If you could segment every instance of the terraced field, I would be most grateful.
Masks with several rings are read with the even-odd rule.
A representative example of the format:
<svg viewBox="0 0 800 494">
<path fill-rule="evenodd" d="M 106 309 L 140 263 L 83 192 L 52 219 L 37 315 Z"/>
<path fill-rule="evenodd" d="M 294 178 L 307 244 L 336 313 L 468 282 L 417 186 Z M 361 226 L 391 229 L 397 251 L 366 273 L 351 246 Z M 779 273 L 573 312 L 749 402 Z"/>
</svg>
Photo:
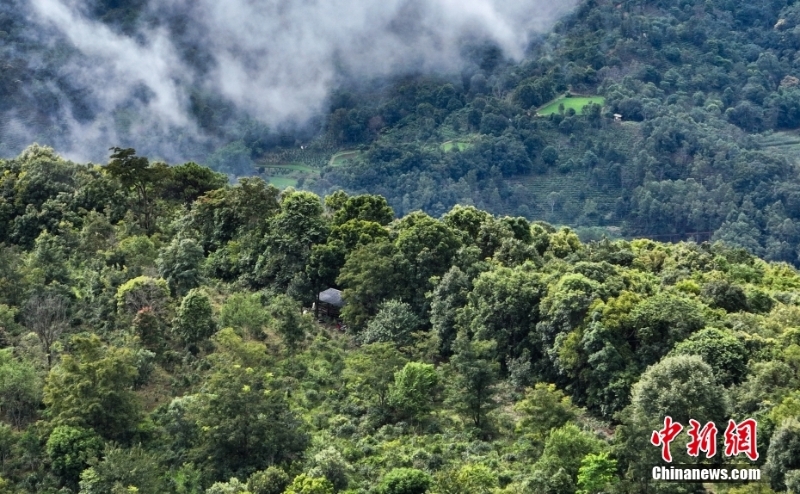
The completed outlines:
<svg viewBox="0 0 800 494">
<path fill-rule="evenodd" d="M 797 131 L 786 131 L 784 132 L 776 132 L 769 135 L 760 137 L 759 140 L 762 145 L 779 153 L 794 161 L 800 162 L 800 133 Z"/>
<path fill-rule="evenodd" d="M 559 107 L 563 104 L 565 110 L 574 109 L 577 114 L 582 114 L 583 107 L 593 103 L 602 106 L 605 104 L 605 98 L 598 96 L 565 96 L 556 99 L 546 104 L 537 111 L 537 116 L 548 116 L 552 114 L 559 113 Z"/>
</svg>

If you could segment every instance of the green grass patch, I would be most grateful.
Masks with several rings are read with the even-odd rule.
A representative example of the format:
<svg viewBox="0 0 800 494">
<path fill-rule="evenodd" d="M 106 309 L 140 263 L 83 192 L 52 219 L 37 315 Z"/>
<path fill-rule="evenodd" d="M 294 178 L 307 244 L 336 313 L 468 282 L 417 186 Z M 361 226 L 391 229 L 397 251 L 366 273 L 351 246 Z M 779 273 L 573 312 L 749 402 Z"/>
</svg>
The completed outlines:
<svg viewBox="0 0 800 494">
<path fill-rule="evenodd" d="M 577 114 L 582 114 L 583 107 L 593 103 L 603 106 L 605 103 L 605 97 L 593 96 L 588 97 L 580 96 L 573 96 L 571 97 L 561 97 L 548 103 L 537 111 L 537 116 L 548 116 L 552 114 L 559 113 L 559 107 L 562 103 L 564 106 L 564 111 L 568 111 L 570 108 L 574 109 Z"/>
<path fill-rule="evenodd" d="M 360 151 L 350 150 L 352 151 L 342 151 L 337 153 L 332 156 L 330 160 L 329 165 L 334 167 L 338 166 L 342 166 L 346 164 L 350 160 L 356 159 L 360 155 Z"/>
<path fill-rule="evenodd" d="M 277 176 L 272 176 L 274 177 L 269 177 L 269 183 L 281 189 L 289 187 L 296 187 L 298 182 L 297 179 Z"/>
<path fill-rule="evenodd" d="M 263 168 L 268 169 L 282 171 L 291 171 L 310 172 L 314 172 L 318 171 L 318 170 L 310 166 L 299 163 L 289 163 L 285 164 L 264 165 Z"/>
<path fill-rule="evenodd" d="M 449 152 L 453 150 L 453 149 L 457 149 L 462 152 L 470 148 L 472 144 L 470 142 L 454 140 L 444 142 L 441 146 L 441 149 L 445 152 Z"/>
</svg>

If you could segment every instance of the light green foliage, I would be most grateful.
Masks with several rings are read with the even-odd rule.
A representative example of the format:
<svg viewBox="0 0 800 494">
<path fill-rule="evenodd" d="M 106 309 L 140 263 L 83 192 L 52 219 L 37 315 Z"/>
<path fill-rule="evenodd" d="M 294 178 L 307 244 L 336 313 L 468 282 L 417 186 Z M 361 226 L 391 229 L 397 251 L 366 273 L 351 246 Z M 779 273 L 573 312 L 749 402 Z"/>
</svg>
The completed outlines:
<svg viewBox="0 0 800 494">
<path fill-rule="evenodd" d="M 146 307 L 151 307 L 154 311 L 159 312 L 168 304 L 170 295 L 167 282 L 163 279 L 156 279 L 145 276 L 140 276 L 127 281 L 118 288 L 116 294 L 117 309 L 130 314 L 135 314 L 140 310 Z"/>
<path fill-rule="evenodd" d="M 317 477 L 310 477 L 305 474 L 301 474 L 295 478 L 283 494 L 332 494 L 335 492 L 332 483 L 325 478 Z"/>
<path fill-rule="evenodd" d="M 251 494 L 248 490 L 246 485 L 241 482 L 236 478 L 232 478 L 227 482 L 219 482 L 215 483 L 204 492 L 207 494 Z"/>
<path fill-rule="evenodd" d="M 201 266 L 204 259 L 203 248 L 193 239 L 181 239 L 175 238 L 159 252 L 159 256 L 157 260 L 157 265 L 160 276 L 166 280 L 172 293 L 176 295 L 184 295 L 191 289 L 199 286 L 202 280 Z"/>
<path fill-rule="evenodd" d="M 562 427 L 577 417 L 579 411 L 571 402 L 570 398 L 552 384 L 536 383 L 535 387 L 527 389 L 524 398 L 516 404 L 514 408 L 521 416 L 517 426 L 517 431 L 525 434 L 535 441 L 543 443 L 550 432 L 554 429 Z"/>
<path fill-rule="evenodd" d="M 66 485 L 74 489 L 78 484 L 81 472 L 89 466 L 90 461 L 99 457 L 103 447 L 103 441 L 94 431 L 68 426 L 58 426 L 51 433 L 46 444 L 46 451 L 51 463 L 52 470 Z"/>
<path fill-rule="evenodd" d="M 534 492 L 549 492 L 566 494 L 575 491 L 582 460 L 588 455 L 602 452 L 605 447 L 604 442 L 583 431 L 571 423 L 563 427 L 552 431 L 546 441 L 543 454 L 533 467 L 533 486 Z"/>
<path fill-rule="evenodd" d="M 272 466 L 264 470 L 253 473 L 249 478 L 247 484 L 248 490 L 253 494 L 282 494 L 287 486 L 289 485 L 290 479 L 286 473 L 282 469 Z"/>
<path fill-rule="evenodd" d="M 269 316 L 266 308 L 262 305 L 259 294 L 255 293 L 246 294 L 244 293 L 236 293 L 229 297 L 220 309 L 220 316 L 219 318 L 221 327 L 231 327 L 238 330 L 243 336 L 251 338 L 259 338 L 263 337 L 263 330 L 269 322 Z"/>
<path fill-rule="evenodd" d="M 438 473 L 435 477 L 435 487 L 433 491 L 439 494 L 459 494 L 467 492 L 473 494 L 492 494 L 498 486 L 498 479 L 496 474 L 488 466 L 477 464 L 467 464 L 454 471 L 443 471 Z"/>
<path fill-rule="evenodd" d="M 44 390 L 44 402 L 48 407 L 48 416 L 53 424 L 93 429 L 96 433 L 109 440 L 125 440 L 131 437 L 141 417 L 140 403 L 132 388 L 137 375 L 135 356 L 130 349 L 104 346 L 97 336 L 74 336 L 70 342 L 71 353 L 63 356 L 60 363 L 49 372 Z"/>
<path fill-rule="evenodd" d="M 418 329 L 421 323 L 420 319 L 413 311 L 409 304 L 396 300 L 388 300 L 378 305 L 378 311 L 374 318 L 369 321 L 365 330 L 360 336 L 361 341 L 365 344 L 381 342 L 392 342 L 399 346 L 404 346 L 410 343 L 412 333 Z"/>
<path fill-rule="evenodd" d="M 432 478 L 426 473 L 417 469 L 407 468 L 397 468 L 392 470 L 384 476 L 376 489 L 377 494 L 425 494 L 432 484 Z"/>
<path fill-rule="evenodd" d="M 408 418 L 412 420 L 421 420 L 430 412 L 433 406 L 439 381 L 436 371 L 433 365 L 415 362 L 409 362 L 399 371 L 394 374 L 394 382 L 390 389 L 389 396 L 389 402 L 401 418 Z"/>
<path fill-rule="evenodd" d="M 568 97 L 562 97 L 548 103 L 537 111 L 537 115 L 546 117 L 552 114 L 561 112 L 562 110 L 573 109 L 578 114 L 582 114 L 584 107 L 592 104 L 596 104 L 602 106 L 605 104 L 605 98 L 598 96 L 585 97 L 573 96 Z"/>
<path fill-rule="evenodd" d="M 343 377 L 347 384 L 347 388 L 368 401 L 382 408 L 387 404 L 389 389 L 396 371 L 403 367 L 406 362 L 405 358 L 392 343 L 373 343 L 362 346 L 347 357 Z"/>
<path fill-rule="evenodd" d="M 122 254 L 124 261 L 124 265 L 130 270 L 140 269 L 146 267 L 155 266 L 156 260 L 158 256 L 158 252 L 155 245 L 149 237 L 140 235 L 135 235 L 124 239 L 119 242 L 118 250 Z"/>
<path fill-rule="evenodd" d="M 614 486 L 619 480 L 616 475 L 617 471 L 617 464 L 616 460 L 610 459 L 607 452 L 596 454 L 589 454 L 582 459 L 577 478 L 578 494 L 595 494 L 606 492 Z"/>
<path fill-rule="evenodd" d="M 34 365 L 29 362 L 15 358 L 11 349 L 0 349 L 0 415 L 6 421 L 19 428 L 34 418 L 42 398 L 42 381 Z"/>
<path fill-rule="evenodd" d="M 346 488 L 349 482 L 348 476 L 352 471 L 352 466 L 346 461 L 338 450 L 332 447 L 328 447 L 313 456 L 311 463 L 312 467 L 308 474 L 311 477 L 317 478 L 321 477 L 327 479 L 333 486 L 336 492 L 340 491 Z"/>
<path fill-rule="evenodd" d="M 678 356 L 666 358 L 648 369 L 633 388 L 631 402 L 636 414 L 649 422 L 661 422 L 667 414 L 680 423 L 688 423 L 689 419 L 699 417 L 704 421 L 724 422 L 728 409 L 728 399 L 724 389 L 717 381 L 710 366 L 697 356 Z"/>
<path fill-rule="evenodd" d="M 216 325 L 213 318 L 213 311 L 209 297 L 202 291 L 198 289 L 192 289 L 183 299 L 176 318 L 174 322 L 174 329 L 176 333 L 186 345 L 195 345 L 209 338 L 216 330 Z"/>
</svg>

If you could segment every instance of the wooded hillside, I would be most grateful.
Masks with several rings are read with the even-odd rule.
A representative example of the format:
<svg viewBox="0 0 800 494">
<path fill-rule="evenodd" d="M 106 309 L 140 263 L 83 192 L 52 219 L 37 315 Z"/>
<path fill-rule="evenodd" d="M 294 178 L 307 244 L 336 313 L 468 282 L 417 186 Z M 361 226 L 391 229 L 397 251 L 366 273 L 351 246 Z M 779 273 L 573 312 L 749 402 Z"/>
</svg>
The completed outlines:
<svg viewBox="0 0 800 494">
<path fill-rule="evenodd" d="M 439 218 L 415 211 L 396 220 L 384 197 L 336 192 L 323 199 L 309 192 L 275 189 L 256 177 L 231 186 L 210 170 L 190 163 L 169 167 L 115 147 L 107 166 L 72 164 L 45 147 L 32 146 L 15 159 L 0 161 L 0 493 L 368 493 L 387 494 L 637 492 L 702 492 L 702 484 L 652 482 L 651 467 L 662 464 L 661 449 L 650 444 L 651 433 L 662 428 L 665 414 L 688 427 L 689 419 L 716 423 L 721 435 L 728 420 L 758 419 L 757 450 L 765 481 L 728 490 L 737 493 L 797 490 L 800 477 L 800 275 L 787 264 L 767 262 L 722 243 L 663 244 L 647 240 L 581 242 L 574 232 L 518 217 L 496 216 L 472 207 L 456 206 Z M 344 291 L 343 332 L 334 321 L 313 318 L 314 295 L 330 286 Z M 671 444 L 675 463 L 749 464 L 745 456 L 688 457 L 685 433 Z"/>
</svg>

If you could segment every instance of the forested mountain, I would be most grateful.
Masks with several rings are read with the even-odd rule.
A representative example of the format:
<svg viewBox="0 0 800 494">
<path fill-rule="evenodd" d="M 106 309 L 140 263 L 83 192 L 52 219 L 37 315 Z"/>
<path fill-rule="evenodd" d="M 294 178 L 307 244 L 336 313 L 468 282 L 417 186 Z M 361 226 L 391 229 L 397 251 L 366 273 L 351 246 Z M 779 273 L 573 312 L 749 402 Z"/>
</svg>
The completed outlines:
<svg viewBox="0 0 800 494">
<path fill-rule="evenodd" d="M 721 452 L 710 460 L 686 455 L 686 433 L 671 443 L 674 463 L 747 464 L 762 467 L 763 482 L 724 486 L 727 493 L 781 492 L 800 488 L 800 274 L 787 264 L 767 262 L 723 243 L 658 243 L 650 240 L 581 242 L 573 231 L 520 217 L 496 216 L 470 206 L 456 206 L 438 219 L 417 210 L 398 219 L 384 197 L 337 192 L 324 198 L 291 188 L 281 191 L 256 177 L 228 186 L 224 177 L 193 163 L 170 167 L 116 147 L 105 166 L 75 164 L 46 147 L 31 146 L 15 158 L 0 163 L 0 493 L 374 493 L 379 494 L 704 492 L 703 484 L 653 482 L 650 469 L 662 463 L 661 449 L 649 443 L 667 415 L 688 427 L 690 419 L 717 423 Z M 723 429 L 730 418 L 738 422 L 757 419 L 757 461 L 722 455 Z M 310 309 L 321 289 L 343 289 L 342 328 Z"/>
<path fill-rule="evenodd" d="M 156 50 L 139 38 L 148 33 L 169 35 L 180 67 L 195 77 L 179 87 L 187 99 L 186 117 L 194 127 L 141 125 L 159 95 L 148 88 L 146 79 L 125 99 L 88 90 L 80 71 L 90 70 L 92 59 L 78 37 L 36 24 L 30 5 L 11 1 L 0 8 L 1 63 L 0 82 L 0 146 L 9 158 L 35 139 L 80 153 L 82 136 L 115 135 L 112 145 L 130 146 L 168 158 L 194 159 L 225 173 L 242 176 L 260 175 L 281 187 L 291 184 L 325 195 L 339 189 L 384 195 L 399 216 L 421 209 L 437 218 L 456 204 L 471 204 L 486 210 L 584 228 L 585 239 L 598 237 L 589 227 L 604 227 L 627 238 L 726 240 L 764 258 L 798 264 L 800 189 L 795 162 L 800 122 L 800 75 L 797 64 L 799 6 L 791 0 L 768 0 L 745 3 L 722 0 L 667 2 L 648 0 L 586 0 L 557 24 L 552 32 L 534 37 L 522 61 L 512 61 L 496 43 L 475 43 L 462 49 L 458 71 L 405 71 L 372 79 L 343 73 L 328 100 L 327 113 L 306 123 L 269 127 L 263 123 L 269 115 L 249 114 L 231 99 L 200 84 L 217 73 L 212 49 L 181 9 L 157 10 L 144 1 L 93 1 L 80 12 L 113 41 Z M 566 92 L 601 97 L 602 107 L 581 108 L 566 101 L 564 111 L 536 112 Z M 108 103 L 116 104 L 114 112 L 99 120 Z"/>
</svg>

